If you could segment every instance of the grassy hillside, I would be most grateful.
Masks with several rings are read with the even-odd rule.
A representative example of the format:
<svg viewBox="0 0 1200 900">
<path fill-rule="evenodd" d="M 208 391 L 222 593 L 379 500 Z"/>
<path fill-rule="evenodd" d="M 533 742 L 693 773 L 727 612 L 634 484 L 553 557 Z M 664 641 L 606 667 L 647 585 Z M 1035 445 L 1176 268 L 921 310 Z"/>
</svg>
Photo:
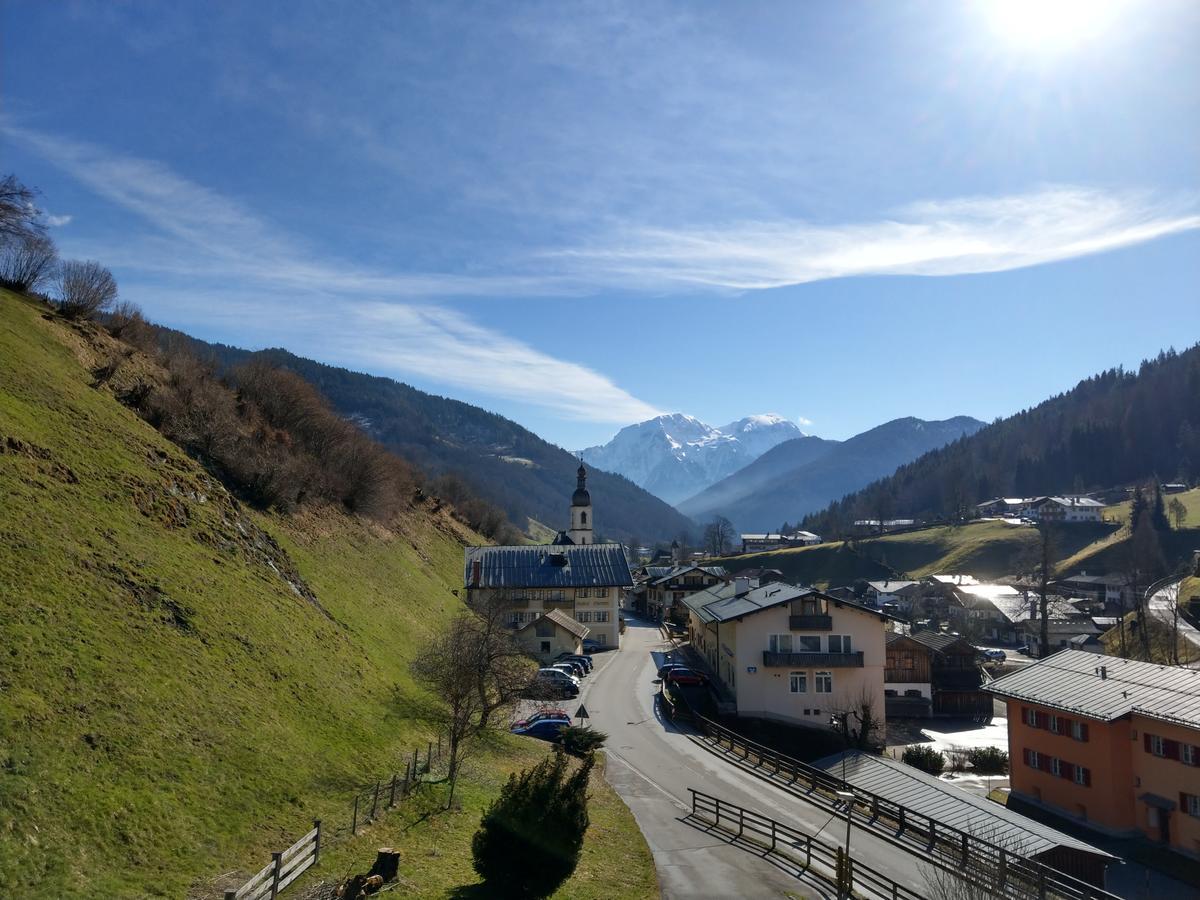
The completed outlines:
<svg viewBox="0 0 1200 900">
<path fill-rule="evenodd" d="M 240 504 L 208 473 L 94 382 L 90 372 L 111 348 L 93 326 L 69 326 L 24 298 L 0 291 L 0 634 L 5 651 L 0 658 L 0 882 L 14 895 L 76 897 L 178 897 L 221 872 L 258 865 L 283 837 L 299 835 L 315 815 L 344 814 L 346 791 L 374 773 L 403 768 L 396 760 L 430 732 L 421 721 L 428 700 L 411 682 L 407 665 L 422 638 L 458 609 L 462 541 L 473 538 L 444 513 L 411 512 L 385 527 L 322 508 L 287 517 L 258 513 Z"/>
<path fill-rule="evenodd" d="M 997 578 L 1018 573 L 1029 566 L 1037 544 L 1037 531 L 1029 527 L 1007 525 L 1000 521 L 981 521 L 957 527 L 943 526 L 861 540 L 854 547 L 837 543 L 726 558 L 720 562 L 732 571 L 761 566 L 780 569 L 785 575 L 805 583 L 825 586 L 847 584 L 858 578 L 871 580 L 897 574 L 918 577 L 936 573 L 969 573 L 981 578 Z M 1128 527 L 1111 524 L 1080 524 L 1055 530 L 1058 572 L 1072 573 L 1082 569 L 1098 573 L 1119 570 L 1123 564 L 1122 554 L 1129 535 Z M 1200 548 L 1200 528 L 1185 528 L 1160 535 L 1166 557 L 1172 564 L 1190 556 L 1190 550 Z"/>
</svg>

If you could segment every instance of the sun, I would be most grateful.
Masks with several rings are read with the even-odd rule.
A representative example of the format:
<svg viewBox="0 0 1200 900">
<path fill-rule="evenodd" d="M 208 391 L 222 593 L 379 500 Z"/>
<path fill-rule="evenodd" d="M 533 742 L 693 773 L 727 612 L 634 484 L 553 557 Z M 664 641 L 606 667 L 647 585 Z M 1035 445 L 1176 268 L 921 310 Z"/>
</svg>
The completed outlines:
<svg viewBox="0 0 1200 900">
<path fill-rule="evenodd" d="M 1124 0 L 988 0 L 985 11 L 993 32 L 1004 41 L 1018 47 L 1031 50 L 1049 50 L 1065 48 L 1092 40 L 1109 28 Z"/>
</svg>

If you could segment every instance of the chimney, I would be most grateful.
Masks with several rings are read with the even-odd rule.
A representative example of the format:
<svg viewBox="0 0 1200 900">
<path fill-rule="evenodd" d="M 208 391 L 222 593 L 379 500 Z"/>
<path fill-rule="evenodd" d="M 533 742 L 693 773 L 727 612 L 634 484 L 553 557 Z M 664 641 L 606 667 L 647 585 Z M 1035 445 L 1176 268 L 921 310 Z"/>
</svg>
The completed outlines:
<svg viewBox="0 0 1200 900">
<path fill-rule="evenodd" d="M 744 576 L 736 576 L 734 579 L 735 596 L 739 596 L 751 590 L 751 578 Z"/>
<path fill-rule="evenodd" d="M 1097 671 L 1102 681 L 1107 679 L 1107 668 L 1104 664 L 1098 667 Z"/>
</svg>

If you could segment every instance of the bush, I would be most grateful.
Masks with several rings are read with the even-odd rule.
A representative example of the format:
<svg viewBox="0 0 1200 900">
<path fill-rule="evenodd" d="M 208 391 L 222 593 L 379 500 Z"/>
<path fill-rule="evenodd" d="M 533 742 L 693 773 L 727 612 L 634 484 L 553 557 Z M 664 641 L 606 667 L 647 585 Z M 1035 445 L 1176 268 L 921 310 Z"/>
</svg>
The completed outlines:
<svg viewBox="0 0 1200 900">
<path fill-rule="evenodd" d="M 1009 753 L 994 747 L 972 748 L 968 753 L 967 757 L 974 770 L 981 774 L 993 774 L 1000 775 L 1007 774 L 1009 767 Z"/>
<path fill-rule="evenodd" d="M 607 739 L 607 734 L 590 728 L 575 726 L 568 726 L 560 731 L 560 739 L 563 747 L 568 753 L 580 757 L 585 757 L 602 746 Z"/>
<path fill-rule="evenodd" d="M 488 808 L 472 841 L 474 867 L 492 894 L 513 897 L 546 897 L 571 875 L 577 865 L 588 823 L 587 806 L 587 785 L 594 758 L 590 754 L 572 774 L 568 771 L 568 755 L 557 751 L 533 768 L 511 776 L 498 797 Z"/>
<path fill-rule="evenodd" d="M 8 240 L 0 253 L 0 286 L 23 293 L 31 291 L 41 286 L 53 277 L 57 254 L 54 243 L 47 237 L 36 233 Z"/>
<path fill-rule="evenodd" d="M 116 281 L 108 269 L 93 261 L 68 260 L 58 267 L 58 309 L 67 318 L 90 318 L 108 309 L 116 300 L 118 291 Z"/>
<path fill-rule="evenodd" d="M 905 748 L 901 761 L 935 776 L 940 775 L 944 770 L 946 763 L 945 755 L 929 746 L 918 745 Z"/>
</svg>

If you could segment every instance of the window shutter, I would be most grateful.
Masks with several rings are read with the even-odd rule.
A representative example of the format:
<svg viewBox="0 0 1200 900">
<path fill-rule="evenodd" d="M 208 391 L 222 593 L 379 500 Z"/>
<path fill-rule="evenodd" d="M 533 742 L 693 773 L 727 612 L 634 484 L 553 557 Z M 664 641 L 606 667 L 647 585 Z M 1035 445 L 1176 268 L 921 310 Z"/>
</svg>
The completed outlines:
<svg viewBox="0 0 1200 900">
<path fill-rule="evenodd" d="M 1176 760 L 1180 760 L 1180 746 L 1179 742 L 1172 740 L 1164 740 L 1164 756 L 1169 759 Z"/>
<path fill-rule="evenodd" d="M 1084 767 L 1084 782 L 1085 786 L 1090 786 L 1091 784 L 1090 769 Z"/>
<path fill-rule="evenodd" d="M 1086 743 L 1089 739 L 1089 727 L 1086 722 L 1081 724 L 1081 740 Z"/>
<path fill-rule="evenodd" d="M 1023 748 L 1023 762 L 1026 766 L 1030 765 L 1031 752 L 1029 748 Z"/>
<path fill-rule="evenodd" d="M 1076 765 L 1068 762 L 1061 762 L 1060 767 L 1061 777 L 1067 780 L 1074 780 Z"/>
<path fill-rule="evenodd" d="M 1143 732 L 1144 745 L 1144 749 L 1147 753 L 1151 752 L 1150 734 Z"/>
</svg>

